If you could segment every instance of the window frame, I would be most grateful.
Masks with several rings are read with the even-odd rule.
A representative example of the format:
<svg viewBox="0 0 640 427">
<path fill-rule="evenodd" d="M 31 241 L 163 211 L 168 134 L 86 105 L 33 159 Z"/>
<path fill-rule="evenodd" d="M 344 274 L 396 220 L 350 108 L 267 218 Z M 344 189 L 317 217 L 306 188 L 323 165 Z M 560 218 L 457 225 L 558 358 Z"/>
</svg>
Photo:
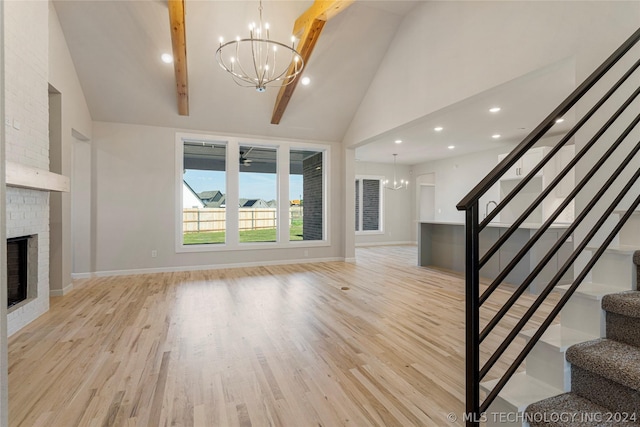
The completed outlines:
<svg viewBox="0 0 640 427">
<path fill-rule="evenodd" d="M 239 239 L 239 224 L 239 210 L 240 172 L 239 167 L 236 175 L 237 193 L 238 202 L 233 206 L 237 206 L 238 218 L 236 218 L 236 230 L 238 242 L 243 248 L 255 245 L 261 247 L 266 244 L 277 244 L 281 241 L 280 231 L 282 227 L 279 214 L 281 209 L 280 199 L 281 199 L 280 183 L 281 175 L 281 151 L 279 145 L 275 144 L 249 142 L 244 139 L 239 139 L 236 149 L 236 153 L 238 157 L 238 161 L 235 163 L 239 163 L 240 155 L 240 147 L 257 147 L 271 149 L 275 150 L 276 158 L 276 201 L 277 205 L 276 216 L 276 238 L 275 242 L 240 242 Z"/>
<path fill-rule="evenodd" d="M 356 235 L 380 235 L 385 233 L 384 228 L 384 183 L 385 177 L 377 175 L 355 175 L 354 184 L 359 181 L 360 189 L 358 193 L 358 198 L 360 209 L 358 213 L 358 220 L 359 230 L 354 231 Z M 362 184 L 363 180 L 375 180 L 379 181 L 379 200 L 378 207 L 379 219 L 378 230 L 362 230 L 363 220 L 363 197 L 364 193 L 362 190 Z M 355 199 L 354 204 L 355 206 Z"/>
<path fill-rule="evenodd" d="M 287 249 L 303 247 L 324 247 L 332 245 L 329 232 L 331 226 L 329 192 L 331 188 L 330 166 L 331 152 L 331 145 L 297 142 L 292 142 L 266 138 L 258 139 L 206 134 L 175 132 L 175 176 L 174 180 L 175 190 L 174 210 L 175 214 L 175 253 L 237 251 L 263 249 Z M 184 167 L 184 155 L 183 146 L 186 141 L 225 144 L 226 148 L 226 243 L 206 244 L 183 244 L 182 183 Z M 244 145 L 275 148 L 277 159 L 277 209 L 278 221 L 276 242 L 239 242 L 239 147 Z M 289 240 L 288 210 L 290 206 L 289 193 L 289 182 L 290 150 L 315 150 L 323 153 L 323 240 L 305 240 L 293 241 Z M 284 210 L 288 215 L 281 215 Z"/>
</svg>

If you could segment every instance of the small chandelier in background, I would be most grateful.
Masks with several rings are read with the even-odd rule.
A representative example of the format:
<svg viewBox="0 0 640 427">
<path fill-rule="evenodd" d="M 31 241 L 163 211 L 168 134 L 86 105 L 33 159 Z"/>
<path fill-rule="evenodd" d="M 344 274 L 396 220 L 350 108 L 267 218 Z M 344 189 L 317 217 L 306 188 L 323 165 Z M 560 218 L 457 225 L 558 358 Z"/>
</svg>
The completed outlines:
<svg viewBox="0 0 640 427">
<path fill-rule="evenodd" d="M 392 190 L 396 190 L 409 188 L 408 187 L 409 181 L 403 179 L 398 182 L 397 180 L 396 173 L 396 162 L 397 154 L 393 154 L 394 158 L 394 168 L 393 179 L 392 183 L 389 183 L 389 180 L 385 179 L 383 183 L 385 188 Z"/>
<path fill-rule="evenodd" d="M 232 75 L 236 84 L 245 87 L 255 87 L 258 92 L 264 92 L 267 86 L 285 86 L 292 83 L 301 72 L 304 66 L 302 58 L 295 49 L 294 36 L 290 46 L 269 39 L 269 23 L 263 24 L 262 13 L 262 0 L 259 1 L 259 24 L 251 23 L 249 27 L 250 37 L 242 40 L 239 36 L 234 40 L 225 43 L 221 36 L 220 45 L 216 52 L 216 60 L 223 69 Z"/>
</svg>

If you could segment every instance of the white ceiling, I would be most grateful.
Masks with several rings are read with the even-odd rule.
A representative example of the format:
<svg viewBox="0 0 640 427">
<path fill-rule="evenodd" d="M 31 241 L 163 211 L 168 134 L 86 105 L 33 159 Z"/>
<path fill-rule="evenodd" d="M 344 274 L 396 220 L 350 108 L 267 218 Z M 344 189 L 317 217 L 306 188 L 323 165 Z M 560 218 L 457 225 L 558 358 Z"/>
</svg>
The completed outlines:
<svg viewBox="0 0 640 427">
<path fill-rule="evenodd" d="M 465 154 L 502 147 L 506 153 L 510 151 L 520 142 L 575 89 L 575 66 L 572 60 L 566 60 L 524 76 L 474 96 L 401 127 L 376 137 L 363 146 L 356 149 L 356 159 L 360 161 L 388 163 L 393 161 L 393 153 L 398 153 L 397 163 L 411 165 L 452 156 Z M 564 118 L 564 123 L 556 124 L 548 136 L 567 132 L 575 121 L 571 111 Z M 497 113 L 491 113 L 488 109 L 498 106 L 502 109 Z M 492 139 L 493 134 L 502 135 L 499 139 Z M 434 131 L 434 127 L 443 127 L 441 132 Z M 394 143 L 398 139 L 404 141 L 400 144 Z"/>
<path fill-rule="evenodd" d="M 312 79 L 312 85 L 305 87 L 299 84 L 280 125 L 270 125 L 277 90 L 273 89 L 261 94 L 249 88 L 238 87 L 217 64 L 214 57 L 220 35 L 228 39 L 245 33 L 249 22 L 258 20 L 258 1 L 206 1 L 186 0 L 185 7 L 190 116 L 178 116 L 173 66 L 161 63 L 160 54 L 171 51 L 170 28 L 166 1 L 141 1 L 58 1 L 54 2 L 93 120 L 175 127 L 216 132 L 222 134 L 235 133 L 323 141 L 340 141 L 357 109 L 402 18 L 416 3 L 405 1 L 358 1 L 327 23 L 304 73 Z M 270 23 L 272 39 L 288 41 L 294 22 L 313 2 L 304 0 L 276 1 L 264 0 L 264 21 Z"/>
<path fill-rule="evenodd" d="M 303 74 L 313 79 L 310 86 L 298 86 L 279 125 L 270 125 L 277 90 L 269 89 L 264 93 L 237 86 L 217 64 L 214 57 L 220 35 L 228 39 L 245 33 L 248 23 L 257 20 L 257 1 L 186 0 L 187 54 L 190 116 L 178 116 L 173 66 L 161 63 L 160 54 L 172 51 L 167 5 L 165 0 L 85 1 L 53 0 L 55 5 L 93 120 L 173 127 L 224 134 L 238 134 L 323 141 L 341 141 L 371 82 L 402 19 L 419 1 L 395 1 L 359 0 L 327 23 Z M 500 147 L 508 151 L 544 118 L 575 87 L 573 63 L 566 61 L 504 84 L 372 139 L 356 150 L 356 157 L 361 161 L 392 163 L 392 153 L 398 153 L 398 164 L 415 164 L 430 160 Z M 264 0 L 264 20 L 270 23 L 272 39 L 288 40 L 295 19 L 314 2 L 309 0 Z M 495 105 L 503 107 L 499 114 L 491 115 L 487 109 Z M 557 130 L 566 129 L 573 121 L 569 118 Z M 439 134 L 432 131 L 435 126 L 445 127 Z M 503 137 L 496 141 L 490 137 L 499 132 Z M 397 138 L 404 141 L 400 146 L 393 143 Z"/>
</svg>

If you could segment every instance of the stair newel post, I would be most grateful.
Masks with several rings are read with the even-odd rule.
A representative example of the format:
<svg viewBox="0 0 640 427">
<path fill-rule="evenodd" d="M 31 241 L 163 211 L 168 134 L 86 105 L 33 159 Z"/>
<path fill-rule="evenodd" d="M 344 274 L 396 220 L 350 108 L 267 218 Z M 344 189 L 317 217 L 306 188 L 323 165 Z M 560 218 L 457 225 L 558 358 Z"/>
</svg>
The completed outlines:
<svg viewBox="0 0 640 427">
<path fill-rule="evenodd" d="M 479 292 L 479 271 L 478 267 L 479 259 L 479 206 L 477 200 L 465 212 L 465 237 L 466 243 L 465 265 L 466 327 L 466 415 L 466 427 L 478 427 L 481 416 L 480 412 L 479 365 L 479 328 L 480 315 Z"/>
</svg>

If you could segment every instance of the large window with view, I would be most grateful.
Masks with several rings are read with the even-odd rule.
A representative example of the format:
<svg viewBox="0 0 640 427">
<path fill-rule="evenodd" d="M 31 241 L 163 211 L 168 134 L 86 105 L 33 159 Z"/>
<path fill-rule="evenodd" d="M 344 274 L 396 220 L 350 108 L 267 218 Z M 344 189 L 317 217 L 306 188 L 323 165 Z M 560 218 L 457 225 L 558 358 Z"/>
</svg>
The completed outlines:
<svg viewBox="0 0 640 427">
<path fill-rule="evenodd" d="M 256 140 L 222 136 L 176 133 L 176 173 L 178 178 L 176 196 L 178 206 L 176 226 L 176 252 L 187 252 L 254 249 L 259 248 L 283 248 L 295 246 L 327 246 L 328 216 L 327 187 L 330 180 L 327 173 L 331 147 L 325 145 Z"/>
<path fill-rule="evenodd" d="M 302 240 L 323 240 L 324 236 L 324 152 L 316 150 L 292 149 L 290 153 L 289 182 L 290 204 L 289 217 L 290 231 L 289 236 L 291 241 Z"/>
<path fill-rule="evenodd" d="M 277 149 L 270 147 L 239 145 L 239 243 L 266 242 L 277 242 L 278 209 L 277 196 L 278 184 L 277 177 Z"/>
<path fill-rule="evenodd" d="M 382 182 L 382 178 L 374 177 L 356 177 L 355 186 L 355 227 L 356 231 L 361 233 L 382 232 L 382 191 L 383 187 Z"/>
<path fill-rule="evenodd" d="M 226 144 L 222 142 L 203 142 L 185 141 L 183 148 L 182 210 L 183 245 L 206 244 L 218 244 L 225 243 L 226 237 Z"/>
</svg>

